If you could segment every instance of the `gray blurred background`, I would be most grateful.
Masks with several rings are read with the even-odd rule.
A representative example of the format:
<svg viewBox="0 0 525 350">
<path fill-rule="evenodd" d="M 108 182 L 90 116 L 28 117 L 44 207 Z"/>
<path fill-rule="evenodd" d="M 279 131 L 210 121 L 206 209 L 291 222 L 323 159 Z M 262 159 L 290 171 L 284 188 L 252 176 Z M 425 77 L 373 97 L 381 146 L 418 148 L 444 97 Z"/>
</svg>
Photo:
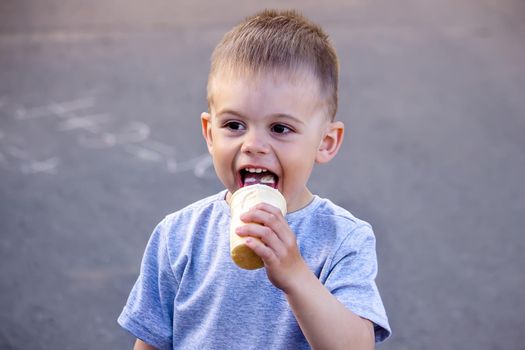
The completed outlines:
<svg viewBox="0 0 525 350">
<path fill-rule="evenodd" d="M 341 59 L 340 110 L 337 118 L 345 122 L 348 130 L 342 150 L 331 164 L 316 169 L 311 180 L 312 191 L 333 200 L 374 225 L 378 244 L 379 273 L 378 282 L 395 335 L 379 349 L 525 349 L 525 272 L 525 2 L 517 0 L 473 0 L 265 1 L 159 1 L 1 0 L 0 11 L 0 349 L 130 349 L 133 339 L 115 323 L 136 278 L 143 250 L 153 227 L 165 215 L 222 188 L 212 170 L 200 132 L 199 114 L 206 109 L 205 88 L 210 53 L 222 34 L 243 18 L 265 7 L 296 8 L 324 27 L 334 40 Z"/>
</svg>

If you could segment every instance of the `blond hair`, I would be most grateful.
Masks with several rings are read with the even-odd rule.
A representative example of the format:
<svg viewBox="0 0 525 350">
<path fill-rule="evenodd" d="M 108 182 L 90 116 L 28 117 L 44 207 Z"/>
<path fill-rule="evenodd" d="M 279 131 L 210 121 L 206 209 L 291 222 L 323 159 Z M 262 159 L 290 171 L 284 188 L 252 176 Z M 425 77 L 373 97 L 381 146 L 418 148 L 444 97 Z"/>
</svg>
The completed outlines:
<svg viewBox="0 0 525 350">
<path fill-rule="evenodd" d="M 215 49 L 212 55 L 210 73 L 208 79 L 208 104 L 212 103 L 211 89 L 212 81 L 218 72 L 256 73 L 286 70 L 294 72 L 307 68 L 319 82 L 319 89 L 326 102 L 328 116 L 333 120 L 337 111 L 338 99 L 338 77 L 339 65 L 336 52 L 328 36 L 320 27 L 293 10 L 280 11 L 274 10 L 265 10 L 246 19 L 226 34 Z"/>
</svg>

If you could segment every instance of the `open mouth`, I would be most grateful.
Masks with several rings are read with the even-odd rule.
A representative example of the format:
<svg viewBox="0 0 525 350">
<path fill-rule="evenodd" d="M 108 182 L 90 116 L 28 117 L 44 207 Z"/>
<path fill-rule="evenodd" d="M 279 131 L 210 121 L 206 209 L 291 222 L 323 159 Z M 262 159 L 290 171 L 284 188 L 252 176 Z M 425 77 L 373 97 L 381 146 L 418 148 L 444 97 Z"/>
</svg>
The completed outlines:
<svg viewBox="0 0 525 350">
<path fill-rule="evenodd" d="M 262 168 L 246 168 L 241 170 L 240 171 L 241 187 L 249 186 L 250 185 L 259 184 L 266 185 L 275 189 L 277 188 L 278 176 L 270 171 L 266 169 Z"/>
</svg>

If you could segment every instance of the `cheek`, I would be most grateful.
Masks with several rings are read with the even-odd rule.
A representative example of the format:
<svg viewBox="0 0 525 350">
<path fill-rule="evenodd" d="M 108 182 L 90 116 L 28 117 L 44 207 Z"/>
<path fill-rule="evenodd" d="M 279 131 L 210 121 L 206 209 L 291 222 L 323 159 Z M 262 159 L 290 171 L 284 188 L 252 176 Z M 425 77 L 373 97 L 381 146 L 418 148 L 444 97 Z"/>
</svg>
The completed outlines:
<svg viewBox="0 0 525 350">
<path fill-rule="evenodd" d="M 317 153 L 317 149 L 313 149 L 310 151 L 305 152 L 307 146 L 303 146 L 295 150 L 291 150 L 287 153 L 288 157 L 284 158 L 282 162 L 284 170 L 288 183 L 298 182 L 300 183 L 306 181 L 309 177 L 312 171 L 313 167 L 315 163 L 315 158 Z M 294 155 L 300 154 L 300 157 Z"/>
<path fill-rule="evenodd" d="M 226 144 L 220 144 L 215 149 L 214 156 L 214 160 L 217 168 L 223 171 L 228 171 L 233 168 L 233 163 L 235 156 L 235 152 Z"/>
<path fill-rule="evenodd" d="M 307 160 L 307 158 L 302 156 L 299 160 L 297 157 L 294 159 L 285 160 L 284 165 L 284 170 L 287 182 L 301 182 L 308 178 L 312 169 L 311 162 L 310 160 Z"/>
</svg>

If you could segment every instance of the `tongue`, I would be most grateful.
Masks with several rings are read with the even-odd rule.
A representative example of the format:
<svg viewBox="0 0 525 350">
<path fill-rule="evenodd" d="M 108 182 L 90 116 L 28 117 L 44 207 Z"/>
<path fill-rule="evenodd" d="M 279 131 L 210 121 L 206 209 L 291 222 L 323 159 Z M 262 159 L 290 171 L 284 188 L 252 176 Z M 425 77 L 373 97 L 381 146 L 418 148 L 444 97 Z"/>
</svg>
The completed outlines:
<svg viewBox="0 0 525 350">
<path fill-rule="evenodd" d="M 244 182 L 244 186 L 254 185 L 255 184 L 261 184 L 269 186 L 273 188 L 275 188 L 276 184 L 274 175 L 265 173 L 246 173 L 245 175 Z"/>
</svg>

